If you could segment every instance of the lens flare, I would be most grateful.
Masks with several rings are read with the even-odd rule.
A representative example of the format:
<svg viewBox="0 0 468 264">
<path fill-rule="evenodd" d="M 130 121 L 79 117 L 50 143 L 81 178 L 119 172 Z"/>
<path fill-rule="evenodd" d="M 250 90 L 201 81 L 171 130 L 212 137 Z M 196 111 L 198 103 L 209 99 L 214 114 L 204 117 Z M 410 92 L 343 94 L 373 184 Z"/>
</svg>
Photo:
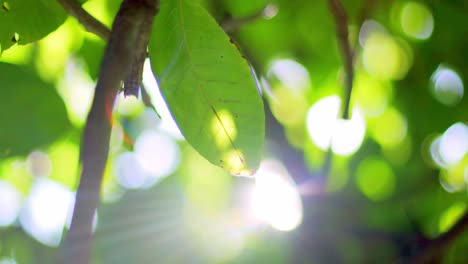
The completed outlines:
<svg viewBox="0 0 468 264">
<path fill-rule="evenodd" d="M 252 195 L 252 209 L 257 218 L 268 223 L 274 228 L 281 231 L 289 231 L 294 229 L 302 222 L 302 204 L 299 193 L 295 184 L 292 180 L 287 171 L 278 161 L 271 160 L 267 160 L 262 162 L 260 167 L 255 176 L 255 186 Z"/>
</svg>

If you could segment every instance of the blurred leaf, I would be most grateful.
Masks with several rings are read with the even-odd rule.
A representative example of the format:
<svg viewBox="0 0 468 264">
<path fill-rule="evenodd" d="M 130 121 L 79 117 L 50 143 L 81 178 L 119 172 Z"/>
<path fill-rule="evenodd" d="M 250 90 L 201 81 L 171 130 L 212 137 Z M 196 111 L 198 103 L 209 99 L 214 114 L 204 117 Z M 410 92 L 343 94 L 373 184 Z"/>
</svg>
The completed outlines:
<svg viewBox="0 0 468 264">
<path fill-rule="evenodd" d="M 65 105 L 52 86 L 42 81 L 35 75 L 22 67 L 10 64 L 0 63 L 0 80 L 3 87 L 0 99 L 0 123 L 2 128 L 0 130 L 0 156 L 25 155 L 34 149 L 51 143 L 71 127 L 66 112 Z"/>
<path fill-rule="evenodd" d="M 0 52 L 17 43 L 22 45 L 36 41 L 44 37 L 55 29 L 65 21 L 66 15 L 64 10 L 57 1 L 43 0 L 9 0 L 7 1 L 1 1 L 2 7 L 0 10 Z"/>
<path fill-rule="evenodd" d="M 88 36 L 84 38 L 83 44 L 79 50 L 78 54 L 82 56 L 87 66 L 89 75 L 93 80 L 97 79 L 102 56 L 103 56 L 105 45 L 104 41 L 94 37 Z"/>
<path fill-rule="evenodd" d="M 152 38 L 150 42 L 150 50 L 152 66 L 166 101 L 181 131 L 189 143 L 204 157 L 212 163 L 222 167 L 232 174 L 250 174 L 258 167 L 261 156 L 264 139 L 264 118 L 263 105 L 248 65 L 242 58 L 234 45 L 230 43 L 228 37 L 203 8 L 187 1 L 162 1 L 161 12 L 156 19 Z"/>
</svg>

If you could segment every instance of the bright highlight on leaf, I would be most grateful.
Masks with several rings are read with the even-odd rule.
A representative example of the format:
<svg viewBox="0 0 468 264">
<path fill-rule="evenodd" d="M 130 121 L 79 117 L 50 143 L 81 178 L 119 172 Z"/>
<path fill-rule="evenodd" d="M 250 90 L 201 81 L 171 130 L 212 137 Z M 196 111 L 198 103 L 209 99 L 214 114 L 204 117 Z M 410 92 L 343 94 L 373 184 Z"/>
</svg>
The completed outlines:
<svg viewBox="0 0 468 264">
<path fill-rule="evenodd" d="M 229 38 L 210 15 L 201 6 L 185 0 L 176 1 L 162 1 L 160 9 L 161 11 L 156 18 L 149 49 L 152 67 L 163 95 L 173 116 L 185 138 L 203 157 L 234 175 L 251 175 L 259 165 L 264 141 L 264 119 L 263 104 L 249 67 Z"/>
<path fill-rule="evenodd" d="M 216 144 L 221 148 L 228 147 L 233 140 L 234 140 L 237 135 L 237 130 L 232 115 L 228 111 L 220 110 L 217 115 L 213 117 L 212 122 L 212 132 L 215 137 Z"/>
</svg>

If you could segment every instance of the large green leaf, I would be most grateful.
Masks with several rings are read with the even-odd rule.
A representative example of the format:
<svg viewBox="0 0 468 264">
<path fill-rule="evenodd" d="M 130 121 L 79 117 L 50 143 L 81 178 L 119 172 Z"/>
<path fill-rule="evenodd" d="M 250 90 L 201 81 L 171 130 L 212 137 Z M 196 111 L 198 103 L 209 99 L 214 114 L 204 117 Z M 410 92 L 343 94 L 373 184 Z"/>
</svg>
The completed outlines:
<svg viewBox="0 0 468 264">
<path fill-rule="evenodd" d="M 66 17 L 65 9 L 55 0 L 6 0 L 4 1 L 0 1 L 0 52 L 7 49 L 15 43 L 22 44 L 27 44 L 39 40 L 54 30 L 63 23 Z"/>
<path fill-rule="evenodd" d="M 48 144 L 52 142 L 70 128 L 70 124 L 68 120 L 64 103 L 52 86 L 45 83 L 34 74 L 23 67 L 4 63 L 0 63 L 0 83 L 2 83 L 0 101 L 0 158 L 11 155 L 25 155 L 34 149 Z"/>
<path fill-rule="evenodd" d="M 231 174 L 240 175 L 249 175 L 257 168 L 260 161 L 264 140 L 264 116 L 263 103 L 256 87 L 255 81 L 247 63 L 223 31 L 214 20 L 201 6 L 185 0 L 166 1 L 161 2 L 161 10 L 156 19 L 150 43 L 150 50 L 152 67 L 170 111 L 187 141 L 204 157 L 212 163 L 222 167 Z"/>
</svg>

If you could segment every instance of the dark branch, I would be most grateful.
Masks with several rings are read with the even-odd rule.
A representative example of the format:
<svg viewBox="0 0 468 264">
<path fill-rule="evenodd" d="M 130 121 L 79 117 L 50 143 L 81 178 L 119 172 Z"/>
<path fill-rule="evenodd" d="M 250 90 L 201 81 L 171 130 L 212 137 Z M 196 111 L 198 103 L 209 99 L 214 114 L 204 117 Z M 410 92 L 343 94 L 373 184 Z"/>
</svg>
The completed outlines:
<svg viewBox="0 0 468 264">
<path fill-rule="evenodd" d="M 110 30 L 103 24 L 84 10 L 79 3 L 75 0 L 58 0 L 67 11 L 67 12 L 73 16 L 84 26 L 86 30 L 95 34 L 103 39 L 107 40 L 110 35 Z"/>
<path fill-rule="evenodd" d="M 149 41 L 149 37 L 152 29 L 153 21 L 153 16 L 145 17 L 140 30 L 139 39 L 137 40 L 135 49 L 139 52 L 134 59 L 131 70 L 126 79 L 124 83 L 124 92 L 125 96 L 132 95 L 138 97 L 139 92 L 142 81 L 142 77 L 145 59 L 148 57 L 147 46 Z"/>
<path fill-rule="evenodd" d="M 329 0 L 328 3 L 335 20 L 337 28 L 337 34 L 338 40 L 341 50 L 343 57 L 343 61 L 345 69 L 346 74 L 345 81 L 345 91 L 344 104 L 342 118 L 347 120 L 349 117 L 349 111 L 351 96 L 353 85 L 354 74 L 353 63 L 353 51 L 350 44 L 348 34 L 349 36 L 348 27 L 348 19 L 345 11 L 342 5 L 339 0 Z"/>
<path fill-rule="evenodd" d="M 95 34 L 105 40 L 108 40 L 110 34 L 110 30 L 103 24 L 84 10 L 76 0 L 57 0 L 62 4 L 69 14 L 73 16 L 84 26 L 86 30 Z M 144 60 L 147 58 L 146 46 L 144 51 L 139 54 L 133 63 L 132 69 L 125 80 L 124 85 L 124 91 L 125 95 L 131 95 L 138 96 L 138 92 L 141 85 L 142 76 Z M 141 31 L 151 31 L 152 21 L 147 21 L 143 23 L 144 27 Z M 148 41 L 143 39 L 136 42 L 139 46 L 142 43 L 148 43 Z M 148 34 L 140 34 L 140 36 L 148 36 Z M 142 50 L 144 49 L 138 46 L 137 50 Z"/>
<path fill-rule="evenodd" d="M 122 81 L 127 77 L 136 58 L 142 51 L 134 47 L 144 47 L 145 52 L 147 44 L 137 46 L 137 41 L 149 39 L 149 36 L 141 36 L 141 34 L 150 34 L 144 28 L 143 24 L 151 19 L 157 12 L 157 1 L 149 0 L 124 0 L 114 21 L 108 44 L 101 67 L 92 105 L 83 134 L 80 157 L 82 164 L 82 172 L 78 189 L 71 226 L 63 246 L 63 263 L 84 264 L 89 262 L 91 248 L 93 219 L 99 201 L 103 175 L 107 161 L 112 123 L 112 111 L 115 99 Z"/>
<path fill-rule="evenodd" d="M 447 232 L 434 239 L 428 241 L 419 254 L 415 257 L 411 263 L 416 264 L 431 263 L 431 261 L 441 256 L 458 237 L 468 230 L 468 210 Z"/>
</svg>

